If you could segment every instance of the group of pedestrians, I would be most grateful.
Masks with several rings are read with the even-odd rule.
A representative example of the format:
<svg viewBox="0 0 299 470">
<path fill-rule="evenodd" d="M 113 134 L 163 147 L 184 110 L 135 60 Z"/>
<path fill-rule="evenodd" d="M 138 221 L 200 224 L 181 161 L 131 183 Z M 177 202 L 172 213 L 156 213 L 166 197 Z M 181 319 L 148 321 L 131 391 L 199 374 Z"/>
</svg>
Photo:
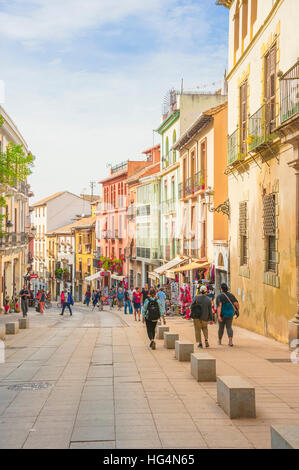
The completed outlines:
<svg viewBox="0 0 299 470">
<path fill-rule="evenodd" d="M 212 299 L 208 297 L 208 291 L 206 286 L 201 286 L 199 294 L 195 296 L 191 304 L 191 317 L 194 323 L 195 337 L 199 348 L 203 348 L 202 335 L 204 339 L 205 347 L 209 347 L 208 334 L 208 323 L 214 321 L 212 309 Z M 217 296 L 216 303 L 216 310 L 218 321 L 218 345 L 221 345 L 222 340 L 225 328 L 226 328 L 229 341 L 229 346 L 233 347 L 233 332 L 232 325 L 234 316 L 239 317 L 239 304 L 235 296 L 229 292 L 227 284 L 223 283 L 221 285 L 221 293 Z"/>
</svg>

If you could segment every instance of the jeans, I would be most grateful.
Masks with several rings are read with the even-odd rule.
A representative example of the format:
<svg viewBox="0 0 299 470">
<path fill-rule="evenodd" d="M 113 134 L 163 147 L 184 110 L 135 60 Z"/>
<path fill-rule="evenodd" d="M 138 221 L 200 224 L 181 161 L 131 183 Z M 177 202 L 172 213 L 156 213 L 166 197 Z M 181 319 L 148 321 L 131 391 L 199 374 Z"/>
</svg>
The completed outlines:
<svg viewBox="0 0 299 470">
<path fill-rule="evenodd" d="M 218 336 L 219 340 L 221 340 L 223 336 L 224 332 L 224 328 L 226 327 L 227 333 L 229 338 L 232 338 L 233 336 L 233 331 L 232 327 L 233 317 L 221 317 L 222 321 L 220 322 L 219 320 L 218 325 L 219 325 Z"/>
<path fill-rule="evenodd" d="M 132 301 L 129 300 L 125 301 L 124 306 L 124 314 L 127 314 L 127 309 L 129 306 L 129 313 L 132 314 L 133 312 L 131 302 Z"/>
<path fill-rule="evenodd" d="M 64 302 L 63 305 L 62 311 L 61 313 L 63 316 L 65 308 L 68 307 L 70 314 L 71 316 L 72 314 L 72 312 L 70 304 L 68 302 Z"/>
<path fill-rule="evenodd" d="M 28 304 L 26 299 L 21 299 L 21 307 L 23 315 L 24 316 L 26 316 L 28 311 Z"/>
<path fill-rule="evenodd" d="M 201 332 L 202 331 L 205 339 L 208 340 L 208 322 L 200 320 L 201 319 L 194 319 L 194 325 L 196 341 L 198 343 L 202 343 Z"/>
<path fill-rule="evenodd" d="M 155 322 L 147 319 L 145 319 L 147 331 L 148 336 L 150 340 L 154 340 L 155 336 L 156 327 L 157 323 L 155 320 Z"/>
</svg>

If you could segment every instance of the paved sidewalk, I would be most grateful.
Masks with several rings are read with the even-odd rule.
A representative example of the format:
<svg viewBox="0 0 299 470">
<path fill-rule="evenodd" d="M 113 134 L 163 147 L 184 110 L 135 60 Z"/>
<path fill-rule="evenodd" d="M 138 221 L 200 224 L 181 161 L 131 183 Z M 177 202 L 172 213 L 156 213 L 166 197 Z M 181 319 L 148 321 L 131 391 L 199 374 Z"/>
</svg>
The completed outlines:
<svg viewBox="0 0 299 470">
<path fill-rule="evenodd" d="M 73 317 L 60 317 L 58 309 L 47 310 L 44 317 L 34 311 L 30 312 L 30 329 L 7 337 L 6 362 L 0 365 L 0 448 L 240 448 L 270 448 L 269 424 L 282 423 L 299 423 L 299 365 L 289 363 L 270 363 L 267 358 L 288 359 L 289 353 L 287 347 L 276 342 L 237 328 L 234 348 L 216 346 L 216 326 L 210 327 L 210 354 L 217 358 L 217 375 L 241 375 L 256 386 L 257 420 L 230 420 L 216 403 L 216 384 L 198 384 L 190 374 L 190 363 L 180 363 L 174 359 L 174 352 L 163 348 L 163 341 L 157 341 L 157 350 L 149 350 L 145 329 L 141 322 L 135 322 L 131 316 L 107 308 L 102 312 L 88 310 L 85 306 L 75 305 Z M 169 330 L 180 332 L 180 338 L 194 340 L 192 323 L 175 317 L 168 320 Z M 21 391 L 15 387 L 25 384 L 34 388 Z"/>
</svg>

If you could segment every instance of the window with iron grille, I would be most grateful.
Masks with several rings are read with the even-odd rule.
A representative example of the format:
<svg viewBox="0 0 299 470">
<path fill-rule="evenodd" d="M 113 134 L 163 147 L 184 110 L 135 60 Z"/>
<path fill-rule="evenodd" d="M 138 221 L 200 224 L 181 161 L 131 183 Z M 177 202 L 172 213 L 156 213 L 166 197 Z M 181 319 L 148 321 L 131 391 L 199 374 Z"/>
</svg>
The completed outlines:
<svg viewBox="0 0 299 470">
<path fill-rule="evenodd" d="M 240 247 L 240 264 L 241 266 L 246 265 L 248 265 L 248 240 L 247 221 L 248 217 L 247 212 L 247 202 L 241 202 L 239 205 L 239 225 Z"/>
<path fill-rule="evenodd" d="M 275 194 L 270 194 L 265 196 L 263 201 L 264 205 L 264 234 L 266 238 L 267 260 L 267 271 L 276 271 L 276 221 L 275 198 Z"/>
</svg>

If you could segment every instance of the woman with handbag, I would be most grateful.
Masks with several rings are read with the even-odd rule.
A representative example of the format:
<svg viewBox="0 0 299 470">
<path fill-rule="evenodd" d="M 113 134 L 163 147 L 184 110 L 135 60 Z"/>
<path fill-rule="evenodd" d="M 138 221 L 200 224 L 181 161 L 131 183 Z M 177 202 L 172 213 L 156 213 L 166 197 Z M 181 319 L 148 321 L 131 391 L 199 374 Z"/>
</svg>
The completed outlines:
<svg viewBox="0 0 299 470">
<path fill-rule="evenodd" d="M 221 345 L 221 341 L 224 333 L 224 328 L 226 327 L 227 332 L 229 340 L 229 344 L 228 345 L 232 347 L 233 345 L 232 338 L 233 340 L 233 332 L 232 325 L 234 314 L 238 319 L 239 313 L 239 306 L 238 302 L 236 298 L 233 294 L 229 292 L 227 284 L 223 283 L 221 285 L 221 293 L 217 297 L 216 301 L 218 318 L 219 322 L 218 339 L 218 345 Z"/>
<path fill-rule="evenodd" d="M 210 299 L 207 295 L 207 290 L 206 286 L 200 286 L 200 295 L 196 295 L 193 300 L 191 306 L 191 317 L 193 320 L 195 332 L 196 342 L 198 343 L 198 347 L 201 348 L 203 347 L 201 333 L 202 331 L 205 341 L 205 347 L 209 347 L 208 336 L 208 322 L 212 320 L 212 304 Z"/>
</svg>

